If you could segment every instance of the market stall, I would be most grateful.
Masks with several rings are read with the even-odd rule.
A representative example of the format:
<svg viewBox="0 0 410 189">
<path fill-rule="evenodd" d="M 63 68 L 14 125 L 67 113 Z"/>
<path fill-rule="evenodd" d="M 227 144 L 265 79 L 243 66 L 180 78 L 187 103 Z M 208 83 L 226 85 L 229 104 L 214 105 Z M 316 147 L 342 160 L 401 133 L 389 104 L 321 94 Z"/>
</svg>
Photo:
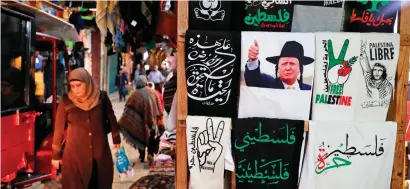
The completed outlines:
<svg viewBox="0 0 410 189">
<path fill-rule="evenodd" d="M 2 48 L 2 74 L 6 73 L 2 79 L 19 86 L 14 93 L 10 94 L 10 106 L 2 106 L 2 115 L 1 120 L 2 126 L 1 141 L 8 141 L 2 144 L 1 165 L 2 185 L 13 187 L 28 186 L 35 182 L 48 180 L 54 177 L 51 166 L 51 145 L 53 125 L 52 121 L 54 117 L 58 102 L 58 97 L 64 93 L 64 79 L 66 63 L 63 58 L 57 55 L 58 51 L 62 50 L 59 44 L 64 43 L 64 40 L 79 41 L 79 37 L 72 25 L 60 18 L 30 5 L 17 1 L 1 1 L 2 15 Z M 45 52 L 48 56 L 41 56 L 40 51 Z M 2 93 L 2 99 L 8 96 Z M 17 99 L 21 103 L 14 103 Z"/>
<path fill-rule="evenodd" d="M 394 60 L 392 55 L 389 59 L 392 63 L 388 65 L 395 71 L 387 73 L 386 67 L 383 67 L 386 75 L 392 75 L 391 84 L 385 84 L 391 86 L 393 92 L 387 101 L 384 101 L 384 108 L 380 114 L 373 111 L 370 113 L 362 113 L 374 108 L 374 105 L 369 105 L 370 101 L 362 100 L 360 105 L 350 105 L 353 102 L 347 93 L 357 99 L 373 98 L 374 93 L 366 93 L 366 91 L 350 93 L 349 91 L 360 90 L 353 87 L 350 89 L 348 87 L 343 89 L 344 84 L 350 76 L 350 80 L 357 80 L 358 85 L 371 89 L 372 79 L 375 78 L 363 79 L 363 76 L 360 78 L 362 69 L 365 70 L 366 67 L 360 68 L 359 64 L 354 65 L 355 62 L 366 62 L 364 54 L 369 54 L 371 64 L 376 64 L 372 60 L 384 60 L 384 55 L 374 58 L 375 53 L 379 52 L 372 51 L 372 46 L 363 45 L 360 42 L 375 41 L 377 37 L 365 33 L 361 36 L 349 33 L 352 35 L 347 37 L 348 34 L 341 33 L 337 31 L 371 32 L 372 30 L 377 32 L 393 33 L 391 25 L 394 23 L 394 12 L 387 13 L 380 18 L 380 16 L 377 18 L 375 12 L 379 12 L 377 7 L 380 2 L 371 2 L 366 11 L 359 12 L 359 8 L 349 8 L 352 4 L 345 4 L 345 10 L 350 11 L 351 15 L 345 14 L 345 23 L 350 21 L 350 24 L 344 26 L 344 30 L 339 27 L 338 24 L 333 24 L 337 27 L 327 28 L 327 31 L 336 31 L 336 33 L 327 33 L 322 35 L 320 33 L 310 34 L 302 34 L 302 36 L 292 35 L 293 40 L 302 41 L 304 47 L 309 46 L 309 43 L 316 44 L 316 52 L 309 52 L 308 48 L 305 48 L 305 55 L 303 56 L 303 47 L 301 51 L 302 55 L 291 55 L 283 50 L 286 46 L 286 43 L 282 49 L 281 56 L 271 57 L 266 58 L 267 61 L 276 64 L 281 57 L 297 56 L 299 60 L 304 60 L 302 70 L 306 67 L 302 81 L 297 85 L 301 89 L 298 98 L 308 99 L 307 105 L 306 100 L 298 101 L 297 97 L 289 100 L 297 103 L 301 107 L 307 107 L 307 110 L 299 114 L 299 110 L 283 109 L 284 112 L 292 112 L 293 118 L 289 118 L 289 115 L 280 115 L 280 112 L 261 112 L 257 110 L 265 110 L 264 103 L 252 101 L 246 104 L 253 97 L 253 99 L 262 98 L 262 97 L 259 95 L 264 90 L 260 89 L 258 95 L 247 86 L 264 88 L 260 82 L 253 82 L 249 78 L 252 78 L 251 75 L 246 75 L 246 71 L 252 70 L 248 67 L 245 69 L 245 65 L 248 66 L 249 64 L 243 64 L 244 60 L 249 58 L 247 63 L 254 61 L 252 60 L 258 53 L 263 54 L 262 46 L 266 46 L 264 40 L 280 42 L 282 41 L 277 39 L 288 38 L 287 34 L 261 34 L 261 33 L 242 32 L 242 53 L 239 41 L 239 51 L 236 42 L 241 39 L 229 33 L 230 35 L 214 32 L 195 31 L 191 29 L 199 29 L 200 25 L 207 26 L 216 30 L 238 30 L 235 27 L 237 23 L 230 22 L 214 25 L 206 25 L 206 20 L 218 21 L 218 14 L 223 14 L 228 20 L 234 6 L 227 3 L 221 6 L 220 1 L 208 2 L 207 6 L 192 8 L 191 2 L 182 1 L 178 4 L 178 48 L 179 49 L 177 57 L 178 58 L 178 92 L 177 92 L 177 164 L 176 164 L 176 188 L 185 189 L 189 187 L 188 183 L 195 181 L 198 182 L 198 177 L 204 181 L 198 183 L 208 187 L 217 180 L 219 175 L 219 182 L 223 180 L 223 159 L 209 164 L 207 161 L 203 163 L 200 156 L 204 155 L 198 154 L 198 160 L 191 155 L 196 153 L 197 147 L 191 148 L 197 137 L 191 133 L 195 133 L 200 136 L 201 127 L 209 126 L 208 120 L 213 120 L 211 128 L 220 130 L 218 123 L 224 122 L 226 127 L 231 127 L 233 159 L 235 160 L 235 171 L 233 171 L 231 177 L 231 188 L 247 188 L 245 186 L 261 186 L 262 189 L 266 187 L 265 182 L 275 184 L 279 188 L 293 188 L 295 183 L 299 183 L 297 178 L 301 179 L 299 184 L 305 188 L 320 188 L 318 184 L 314 187 L 315 182 L 307 182 L 308 178 L 316 180 L 316 184 L 321 183 L 320 187 L 329 188 L 331 186 L 317 176 L 323 173 L 328 175 L 322 178 L 332 179 L 332 173 L 325 171 L 332 168 L 327 162 L 325 163 L 323 159 L 323 166 L 319 158 L 319 165 L 314 164 L 315 158 L 314 154 L 325 151 L 324 149 L 319 149 L 319 152 L 313 152 L 310 145 L 315 144 L 321 139 L 326 140 L 322 136 L 314 135 L 320 129 L 324 130 L 323 133 L 329 134 L 329 136 L 337 136 L 341 133 L 329 131 L 323 121 L 330 118 L 336 119 L 327 120 L 327 125 L 333 125 L 336 130 L 340 129 L 340 132 L 346 132 L 346 137 L 355 136 L 356 131 L 347 131 L 351 124 L 351 128 L 360 128 L 365 130 L 361 133 L 367 133 L 374 138 L 376 135 L 376 152 L 351 152 L 347 159 L 332 158 L 335 165 L 341 171 L 343 168 L 340 167 L 351 165 L 353 161 L 346 160 L 356 154 L 381 157 L 381 154 L 386 153 L 388 158 L 381 162 L 375 158 L 374 160 L 370 160 L 376 168 L 380 163 L 386 163 L 390 165 L 379 169 L 379 173 L 390 177 L 388 180 L 374 182 L 375 185 L 371 185 L 372 182 L 368 186 L 376 186 L 376 183 L 379 183 L 378 187 L 384 188 L 389 184 L 392 189 L 404 188 L 406 171 L 405 131 L 406 132 L 406 103 L 408 87 L 409 53 L 410 52 L 410 5 L 404 1 L 401 2 L 401 8 L 399 12 L 398 20 L 399 22 L 399 36 L 392 34 L 383 35 L 380 33 L 378 37 L 389 42 L 384 45 L 389 44 L 392 51 L 394 49 L 396 56 Z M 245 72 L 240 84 L 241 85 L 239 107 L 237 106 L 235 98 L 233 104 L 223 108 L 223 110 L 206 111 L 207 106 L 212 106 L 214 103 L 209 103 L 206 100 L 196 103 L 195 100 L 199 101 L 191 96 L 197 97 L 192 91 L 201 91 L 201 83 L 199 85 L 193 85 L 193 79 L 190 77 L 198 76 L 198 70 L 201 75 L 202 69 L 190 70 L 191 66 L 198 62 L 199 68 L 202 65 L 195 59 L 199 57 L 198 54 L 193 53 L 198 46 L 202 45 L 202 48 L 206 49 L 204 44 L 198 44 L 202 36 L 207 36 L 206 41 L 210 43 L 206 45 L 215 44 L 216 46 L 224 44 L 224 48 L 234 48 L 230 52 L 232 56 L 236 55 L 241 62 L 234 60 L 234 64 L 241 64 L 242 71 Z M 253 170 L 254 164 L 240 165 L 242 162 L 240 161 L 246 157 L 250 159 L 256 158 L 249 154 L 244 157 L 241 153 L 246 147 L 234 149 L 234 139 L 246 139 L 245 132 L 251 132 L 250 130 L 243 129 L 252 125 L 263 125 L 261 123 L 271 125 L 283 124 L 279 121 L 284 121 L 295 129 L 295 136 L 301 136 L 304 130 L 310 138 L 307 139 L 308 142 L 293 139 L 293 143 L 289 140 L 293 135 L 288 138 L 287 142 L 292 145 L 289 148 L 295 147 L 295 152 L 305 152 L 305 157 L 301 157 L 302 171 L 298 171 L 298 166 L 286 169 L 289 171 L 273 179 L 273 175 L 263 176 L 264 168 L 263 171 Z M 321 28 L 326 26 L 318 26 L 307 21 L 308 25 L 294 24 L 303 22 L 303 6 L 286 7 L 288 1 L 282 1 L 281 13 L 278 11 L 280 15 L 270 15 L 265 12 L 263 12 L 266 18 L 252 17 L 251 12 L 256 10 L 259 15 L 262 14 L 262 9 L 253 9 L 255 4 L 246 6 L 250 18 L 244 19 L 247 24 L 246 31 L 276 31 L 272 29 L 281 29 L 282 31 L 319 32 L 314 27 Z M 347 178 L 344 178 L 344 184 L 360 184 L 354 183 L 354 179 L 345 175 L 351 174 L 361 179 L 379 179 L 371 177 L 374 172 L 369 166 L 361 171 L 358 171 L 354 166 L 349 167 L 351 172 L 338 173 Z M 384 141 L 386 138 L 396 138 L 388 143 L 384 142 L 384 145 L 394 146 L 395 149 L 389 148 L 389 153 L 386 146 L 381 150 L 380 145 L 383 144 L 377 142 L 378 140 L 377 135 L 382 131 L 371 131 L 370 130 L 379 130 L 374 128 L 382 128 L 383 132 L 390 133 L 389 137 L 382 138 Z M 333 57 L 333 49 L 331 54 L 321 53 L 331 51 L 326 48 L 326 51 L 321 50 L 318 46 L 331 47 L 333 48 L 332 43 L 342 46 L 344 44 L 343 56 L 339 55 L 338 58 Z M 333 66 L 327 64 L 328 56 L 334 58 L 331 62 L 335 63 L 335 60 L 340 59 L 340 68 L 335 78 L 336 82 L 333 82 L 332 76 L 327 75 Z M 256 139 L 256 136 L 253 137 L 248 136 L 248 148 L 256 143 L 269 140 L 267 136 L 263 135 L 264 139 L 262 139 L 262 134 L 259 134 L 259 139 Z M 328 90 L 329 95 L 338 95 L 337 100 L 331 100 L 333 98 L 320 93 L 324 93 L 317 88 L 323 84 Z M 323 67 L 316 65 L 314 68 L 315 75 L 312 70 L 310 75 L 307 66 L 313 62 L 312 57 L 317 60 L 315 64 L 325 63 L 326 65 Z M 377 122 L 380 123 L 380 127 L 375 123 L 368 125 L 358 122 L 358 120 L 366 122 L 364 119 L 367 115 L 370 120 L 382 119 Z M 302 95 L 303 90 L 313 91 L 312 107 L 310 107 L 310 95 L 306 97 Z M 326 105 L 340 105 L 340 110 L 333 109 L 320 109 L 320 107 L 327 107 Z M 349 53 L 348 51 L 346 61 L 342 61 L 349 45 L 357 47 Z M 227 115 L 226 112 L 231 112 L 231 109 L 234 109 L 234 114 L 237 109 L 240 111 L 237 112 L 242 119 L 236 120 L 237 115 Z M 193 15 L 204 17 L 201 22 L 191 23 L 191 19 L 195 18 Z M 233 99 L 239 92 L 234 88 L 225 88 L 226 90 L 231 90 L 234 96 L 230 96 Z M 296 95 L 288 92 L 284 92 L 278 95 L 283 95 L 279 97 L 282 101 L 288 100 L 283 96 L 286 93 L 286 95 Z M 254 151 L 256 154 L 271 158 L 272 153 L 265 154 L 259 151 Z M 314 7 L 309 10 L 312 11 L 317 8 L 319 14 L 325 9 L 323 7 Z M 205 173 L 211 164 L 213 167 L 214 173 Z M 342 5 L 333 5 L 334 1 L 330 7 L 340 10 Z M 288 44 L 290 48 L 300 48 L 293 42 Z M 379 93 L 378 99 L 385 99 L 385 92 Z M 321 74 L 317 74 L 324 70 L 325 79 L 328 79 L 324 83 Z M 347 143 L 340 144 L 340 146 L 346 145 L 345 151 L 342 154 L 346 155 L 348 150 Z M 293 21 L 287 22 L 290 14 L 293 14 Z M 248 41 L 249 46 L 247 44 L 244 52 L 243 42 Z M 256 127 L 259 133 L 262 133 L 262 126 Z M 230 146 L 219 141 L 223 147 L 230 148 Z M 328 19 L 328 17 L 316 17 L 311 19 Z M 325 159 L 330 156 L 330 154 L 319 156 Z M 335 42 L 346 37 L 349 39 L 340 42 Z M 232 60 L 224 56 L 221 61 Z M 232 121 L 218 117 L 228 117 L 233 119 Z M 282 119 L 303 120 L 294 122 Z M 280 177 L 283 178 L 281 181 L 271 181 Z M 390 3 L 382 2 L 380 5 L 382 7 Z M 230 41 L 230 47 L 225 46 L 225 42 Z M 306 169 L 314 169 L 316 165 L 316 173 Z M 346 123 L 343 120 L 348 120 L 356 123 Z M 245 169 L 252 170 L 252 172 L 248 174 Z M 284 177 L 293 177 L 289 180 L 283 179 Z M 359 72 L 351 70 L 358 67 Z M 264 117 L 259 119 L 253 119 L 252 117 Z M 306 151 L 300 150 L 300 147 L 306 148 Z M 299 163 L 299 156 L 294 161 Z M 263 164 L 264 159 L 260 160 L 259 164 Z M 266 94 L 263 98 L 270 100 Z M 282 120 L 275 120 L 271 118 L 281 118 Z M 294 144 L 298 142 L 299 150 Z M 195 169 L 203 170 L 203 172 L 197 172 Z M 276 88 L 272 85 L 265 88 Z M 364 164 L 363 160 L 355 160 Z M 223 20 L 224 16 L 219 17 L 219 20 Z M 360 2 L 367 7 L 366 2 Z M 317 61 L 323 58 L 325 62 Z M 364 188 L 358 185 L 355 188 Z M 241 96 L 246 96 L 248 101 Z M 275 151 L 277 146 L 272 146 Z M 204 179 L 207 177 L 215 180 Z M 260 69 L 266 69 L 262 65 Z M 206 157 L 214 157 L 207 154 Z M 280 154 L 285 158 L 286 154 Z M 345 163 L 335 162 L 339 160 Z M 360 127 L 354 125 L 359 123 Z M 190 141 L 192 136 L 194 142 Z M 386 50 L 386 57 L 389 50 Z M 357 94 L 364 95 L 357 97 Z M 277 102 L 277 105 L 284 102 Z M 327 111 L 329 114 L 322 114 Z M 362 115 L 356 118 L 355 115 Z M 205 51 L 212 54 L 214 52 Z M 315 82 L 315 86 L 310 87 Z M 196 144 L 206 144 L 202 142 Z M 368 144 L 374 148 L 373 144 Z M 227 164 L 225 159 L 225 169 Z M 222 165 L 222 169 L 217 167 Z M 200 58 L 206 57 L 205 54 Z M 300 76 L 302 78 L 302 71 L 301 71 Z M 269 6 L 269 3 L 263 5 Z M 342 17 L 341 11 L 339 17 Z M 239 31 L 245 31 L 242 28 Z M 375 48 L 384 48 L 380 46 Z M 331 85 L 335 83 L 340 85 Z M 217 84 L 211 86 L 217 87 Z M 211 146 L 211 149 L 217 149 Z M 296 177 L 296 180 L 290 181 Z M 363 25 L 358 24 L 360 21 Z M 369 12 L 373 12 L 370 16 Z M 375 17 L 373 18 L 373 13 L 375 14 Z M 309 159 L 310 155 L 313 159 Z M 292 187 L 284 187 L 284 186 L 292 186 Z M 371 69 L 374 72 L 375 68 Z M 348 125 L 343 128 L 343 125 Z M 217 177 L 215 172 L 218 172 Z M 356 3 L 356 2 L 349 2 L 349 3 Z M 261 65 L 266 63 L 259 63 Z M 306 121 L 306 120 L 313 120 L 313 121 Z M 385 122 L 385 121 L 392 121 L 392 122 Z M 312 108 L 312 112 L 309 109 Z"/>
</svg>

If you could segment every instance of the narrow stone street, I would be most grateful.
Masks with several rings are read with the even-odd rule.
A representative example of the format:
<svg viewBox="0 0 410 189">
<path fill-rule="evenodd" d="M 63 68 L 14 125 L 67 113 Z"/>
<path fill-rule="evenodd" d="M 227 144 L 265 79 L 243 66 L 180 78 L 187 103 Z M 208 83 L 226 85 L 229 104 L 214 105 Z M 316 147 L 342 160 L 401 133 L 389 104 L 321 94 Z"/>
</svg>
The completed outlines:
<svg viewBox="0 0 410 189">
<path fill-rule="evenodd" d="M 127 144 L 122 139 L 122 144 L 128 157 L 131 164 L 134 164 L 135 176 L 133 177 L 122 180 L 120 178 L 117 170 L 114 165 L 114 176 L 113 189 L 129 189 L 132 184 L 141 177 L 142 177 L 148 174 L 148 163 L 141 163 L 139 160 L 139 155 L 138 151 Z M 125 102 L 120 102 L 117 94 L 116 93 L 110 96 L 110 97 L 115 114 L 117 119 L 119 119 L 123 112 Z M 49 181 L 43 184 L 39 183 L 33 184 L 29 189 L 42 189 L 40 188 L 49 189 L 60 189 L 62 186 L 55 181 Z M 111 134 L 108 134 L 108 138 L 110 146 L 112 147 L 112 141 Z"/>
</svg>

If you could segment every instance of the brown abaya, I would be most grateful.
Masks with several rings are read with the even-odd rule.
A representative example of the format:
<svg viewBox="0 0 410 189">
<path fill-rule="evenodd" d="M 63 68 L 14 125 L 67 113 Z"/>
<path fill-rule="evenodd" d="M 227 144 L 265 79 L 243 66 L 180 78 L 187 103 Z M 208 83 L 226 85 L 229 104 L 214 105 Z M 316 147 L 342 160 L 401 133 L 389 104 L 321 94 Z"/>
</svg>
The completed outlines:
<svg viewBox="0 0 410 189">
<path fill-rule="evenodd" d="M 117 121 L 113 111 L 111 103 L 106 93 L 102 93 L 97 99 L 95 106 L 88 110 L 84 110 L 79 107 L 67 96 L 63 97 L 57 109 L 53 142 L 53 160 L 62 160 L 62 175 L 61 180 L 63 189 L 85 189 L 89 188 L 108 189 L 112 189 L 113 177 L 113 164 L 112 155 L 104 129 L 104 118 L 103 113 L 104 111 L 110 124 L 110 128 L 114 144 L 120 144 L 121 140 L 119 134 Z M 65 131 L 67 132 L 64 150 L 62 155 L 62 143 Z M 105 108 L 103 108 L 103 99 L 105 104 Z"/>
</svg>

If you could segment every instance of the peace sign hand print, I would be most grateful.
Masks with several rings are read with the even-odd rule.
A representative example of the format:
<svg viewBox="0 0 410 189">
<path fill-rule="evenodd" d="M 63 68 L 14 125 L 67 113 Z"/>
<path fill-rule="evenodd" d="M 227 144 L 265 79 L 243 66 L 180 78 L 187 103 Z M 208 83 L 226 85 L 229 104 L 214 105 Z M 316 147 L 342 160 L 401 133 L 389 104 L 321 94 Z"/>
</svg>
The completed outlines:
<svg viewBox="0 0 410 189">
<path fill-rule="evenodd" d="M 199 133 L 197 141 L 197 156 L 199 163 L 199 167 L 200 171 L 203 170 L 212 170 L 214 173 L 215 166 L 221 155 L 223 150 L 223 146 L 220 143 L 224 130 L 225 125 L 225 121 L 220 121 L 217 127 L 215 129 L 212 119 L 208 118 L 206 122 L 206 129 Z"/>
<path fill-rule="evenodd" d="M 333 85 L 343 85 L 348 79 L 352 70 L 351 66 L 349 65 L 348 61 L 344 60 L 349 44 L 349 41 L 350 40 L 346 39 L 341 50 L 337 59 L 335 57 L 334 52 L 333 45 L 331 40 L 328 40 L 329 61 L 328 68 L 328 81 Z"/>
</svg>

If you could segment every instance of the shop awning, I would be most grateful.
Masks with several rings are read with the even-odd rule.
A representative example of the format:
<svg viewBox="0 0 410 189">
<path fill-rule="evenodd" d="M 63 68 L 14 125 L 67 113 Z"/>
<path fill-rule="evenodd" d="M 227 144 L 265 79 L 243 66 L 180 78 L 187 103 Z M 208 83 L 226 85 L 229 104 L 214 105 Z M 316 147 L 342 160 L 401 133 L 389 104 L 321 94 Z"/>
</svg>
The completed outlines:
<svg viewBox="0 0 410 189">
<path fill-rule="evenodd" d="M 60 18 L 28 5 L 24 3 L 18 1 L 12 0 L 10 1 L 2 1 L 2 5 L 16 10 L 30 14 L 35 16 L 36 31 L 56 37 L 68 41 L 72 41 L 76 42 L 81 40 L 74 26 L 66 21 Z"/>
</svg>

